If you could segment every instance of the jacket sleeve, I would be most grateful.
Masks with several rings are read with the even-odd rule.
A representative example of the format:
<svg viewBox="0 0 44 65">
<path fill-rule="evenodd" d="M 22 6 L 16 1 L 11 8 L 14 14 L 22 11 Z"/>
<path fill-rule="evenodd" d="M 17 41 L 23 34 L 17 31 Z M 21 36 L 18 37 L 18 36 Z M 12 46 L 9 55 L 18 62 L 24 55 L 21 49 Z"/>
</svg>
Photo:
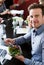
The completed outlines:
<svg viewBox="0 0 44 65">
<path fill-rule="evenodd" d="M 24 63 L 26 65 L 42 65 L 44 63 L 36 61 L 25 58 Z"/>
<path fill-rule="evenodd" d="M 29 42 L 31 39 L 30 40 L 31 36 L 29 31 L 28 33 L 23 36 L 21 36 L 15 39 L 15 44 L 19 44 L 17 45 L 25 43 L 29 43 Z"/>
</svg>

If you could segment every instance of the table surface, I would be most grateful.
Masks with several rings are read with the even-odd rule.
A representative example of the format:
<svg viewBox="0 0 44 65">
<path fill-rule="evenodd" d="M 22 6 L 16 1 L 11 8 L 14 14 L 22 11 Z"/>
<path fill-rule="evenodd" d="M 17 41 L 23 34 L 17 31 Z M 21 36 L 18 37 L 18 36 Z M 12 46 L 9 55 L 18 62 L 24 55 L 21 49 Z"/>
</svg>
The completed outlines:
<svg viewBox="0 0 44 65">
<path fill-rule="evenodd" d="M 13 30 L 16 30 L 16 34 L 25 34 L 29 31 L 29 27 L 27 26 L 24 28 L 20 28 L 19 26 L 15 26 L 17 27 Z"/>
<path fill-rule="evenodd" d="M 7 53 L 4 57 L 4 58 L 2 56 L 2 60 L 5 59 L 10 60 L 13 58 L 8 54 L 9 52 L 8 51 L 8 47 L 3 45 L 2 42 L 4 40 L 1 39 L 2 37 L 2 33 L 4 35 L 5 34 L 2 26 L 4 25 L 0 25 L 0 32 L 1 30 L 0 36 L 0 49 L 2 49 L 7 51 Z M 23 34 L 27 33 L 29 29 L 27 25 L 26 28 L 19 28 L 19 26 L 16 26 L 15 30 L 17 30 L 16 34 Z M 1 59 L 1 55 L 0 57 Z M 1 44 L 2 44 L 2 45 L 1 46 Z"/>
</svg>

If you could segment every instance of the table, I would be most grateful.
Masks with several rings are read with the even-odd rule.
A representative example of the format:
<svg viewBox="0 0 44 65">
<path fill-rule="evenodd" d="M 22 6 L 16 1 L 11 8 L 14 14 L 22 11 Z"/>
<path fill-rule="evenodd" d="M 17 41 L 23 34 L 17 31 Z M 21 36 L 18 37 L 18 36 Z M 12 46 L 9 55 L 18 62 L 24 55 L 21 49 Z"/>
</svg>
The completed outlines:
<svg viewBox="0 0 44 65">
<path fill-rule="evenodd" d="M 20 28 L 18 25 L 16 28 L 16 34 L 26 34 L 27 33 L 29 29 L 27 25 L 25 28 L 20 27 L 22 28 Z"/>
<path fill-rule="evenodd" d="M 15 37 L 17 37 L 25 34 L 29 31 L 29 27 L 28 26 L 24 27 L 15 26 L 17 27 L 13 29 L 15 30 L 14 31 Z"/>
<path fill-rule="evenodd" d="M 10 58 L 12 57 L 8 55 L 8 50 L 7 49 L 9 48 L 5 46 L 1 46 L 4 44 L 0 45 L 0 49 L 3 49 L 7 51 L 7 52 L 6 56 L 3 56 L 5 57 L 1 59 L 5 59 L 6 59 L 4 64 L 2 62 L 2 65 L 13 65 L 13 64 L 16 65 L 22 65 L 20 64 L 25 65 L 24 63 L 14 58 Z M 27 33 L 28 31 L 28 27 L 24 28 L 19 28 L 19 27 L 18 25 L 15 29 L 16 34 L 14 35 L 22 35 L 23 33 L 23 35 Z M 25 48 L 25 44 L 24 47 L 22 44 L 23 47 L 21 48 L 25 49 L 23 48 L 27 49 L 29 47 Z M 19 34 L 18 32 L 20 31 L 18 31 L 19 29 L 22 30 Z M 24 55 L 25 57 L 29 55 L 25 55 L 25 52 Z M 8 60 L 8 56 L 9 58 L 11 60 Z M 1 42 L 1 44 L 3 40 L 1 39 L 2 40 Z M 24 49 L 23 53 L 24 51 L 25 51 Z M 3 29 L 2 28 L 2 30 L 3 30 Z M 24 30 L 25 30 L 25 31 L 24 32 Z M 26 32 L 26 30 L 27 30 L 27 31 Z M 1 34 L 2 34 L 2 33 L 1 32 Z M 2 37 L 2 36 L 1 35 L 1 37 Z M 27 45 L 26 44 L 26 46 L 27 46 Z M 3 61 L 4 60 L 2 60 L 2 61 Z"/>
<path fill-rule="evenodd" d="M 13 57 L 9 55 L 8 47 L 6 46 L 0 45 L 0 63 L 3 65 L 7 60 L 11 60 L 12 58 Z"/>
</svg>

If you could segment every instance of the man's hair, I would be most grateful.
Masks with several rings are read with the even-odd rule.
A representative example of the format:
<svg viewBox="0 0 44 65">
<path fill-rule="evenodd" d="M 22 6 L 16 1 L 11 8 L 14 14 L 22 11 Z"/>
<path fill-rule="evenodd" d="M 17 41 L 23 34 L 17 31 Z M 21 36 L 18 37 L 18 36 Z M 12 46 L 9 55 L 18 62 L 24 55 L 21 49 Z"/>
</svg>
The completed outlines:
<svg viewBox="0 0 44 65">
<path fill-rule="evenodd" d="M 40 8 L 42 11 L 42 15 L 44 15 L 44 6 L 41 4 L 34 3 L 30 5 L 29 4 L 28 11 L 32 10 L 30 9 L 35 9 Z"/>
</svg>

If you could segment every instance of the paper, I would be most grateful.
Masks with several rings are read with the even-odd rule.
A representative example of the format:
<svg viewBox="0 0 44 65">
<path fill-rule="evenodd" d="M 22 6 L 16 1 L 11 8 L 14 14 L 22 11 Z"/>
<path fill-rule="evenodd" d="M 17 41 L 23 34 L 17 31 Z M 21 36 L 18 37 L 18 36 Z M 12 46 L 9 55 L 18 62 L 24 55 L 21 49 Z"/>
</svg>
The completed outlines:
<svg viewBox="0 0 44 65">
<path fill-rule="evenodd" d="M 27 33 L 29 29 L 27 27 L 25 28 L 21 28 L 17 27 L 16 30 L 16 34 L 23 34 Z"/>
<path fill-rule="evenodd" d="M 4 59 L 11 60 L 12 58 L 9 54 L 8 47 L 0 45 L 0 51 L 2 48 L 2 52 L 0 52 L 0 58 L 1 56 L 3 60 Z M 2 54 L 3 52 L 3 56 Z"/>
<path fill-rule="evenodd" d="M 11 14 L 14 14 L 12 15 L 17 14 L 21 14 L 21 16 L 24 12 L 24 10 L 10 10 Z"/>
</svg>

